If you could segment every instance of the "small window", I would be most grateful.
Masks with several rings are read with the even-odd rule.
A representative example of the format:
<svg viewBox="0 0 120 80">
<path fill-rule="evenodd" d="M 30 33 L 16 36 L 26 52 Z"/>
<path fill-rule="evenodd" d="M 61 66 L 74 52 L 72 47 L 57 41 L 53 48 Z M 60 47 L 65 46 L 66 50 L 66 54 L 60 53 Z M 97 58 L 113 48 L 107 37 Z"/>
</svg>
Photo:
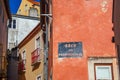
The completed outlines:
<svg viewBox="0 0 120 80">
<path fill-rule="evenodd" d="M 33 8 L 30 8 L 29 12 L 29 16 L 37 17 L 38 15 L 38 10 L 37 9 L 32 7 Z"/>
<path fill-rule="evenodd" d="M 40 48 L 40 38 L 39 36 L 36 40 L 36 48 Z"/>
<path fill-rule="evenodd" d="M 95 79 L 98 80 L 113 80 L 112 77 L 112 64 L 95 64 Z"/>
<path fill-rule="evenodd" d="M 13 21 L 9 20 L 9 24 L 8 27 L 11 28 L 11 24 L 12 22 Z"/>
<path fill-rule="evenodd" d="M 13 20 L 13 29 L 16 29 L 16 20 Z"/>
<path fill-rule="evenodd" d="M 25 66 L 26 63 L 26 54 L 25 49 L 22 54 L 22 59 Z"/>
<path fill-rule="evenodd" d="M 38 75 L 37 80 L 42 80 L 40 75 L 39 77 Z"/>
</svg>

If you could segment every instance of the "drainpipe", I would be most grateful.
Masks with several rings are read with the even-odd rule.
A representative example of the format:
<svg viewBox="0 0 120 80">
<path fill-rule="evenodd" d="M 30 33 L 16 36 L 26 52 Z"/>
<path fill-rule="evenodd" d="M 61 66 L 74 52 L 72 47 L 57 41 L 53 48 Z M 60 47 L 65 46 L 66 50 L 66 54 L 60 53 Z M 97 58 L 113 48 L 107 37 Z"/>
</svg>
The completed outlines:
<svg viewBox="0 0 120 80">
<path fill-rule="evenodd" d="M 48 25 L 52 23 L 47 23 L 47 21 L 46 21 L 45 25 L 46 29 L 45 34 L 46 34 L 45 39 L 46 37 L 45 42 L 44 54 L 45 52 L 44 56 L 45 54 L 44 59 L 44 68 L 45 80 L 48 80 Z M 47 20 L 51 19 L 52 19 L 52 14 L 41 14 L 41 16 L 46 16 L 44 17 L 49 19 Z"/>
<path fill-rule="evenodd" d="M 45 52 L 45 76 L 46 80 L 48 80 L 48 24 L 46 22 L 46 39 Z"/>
</svg>

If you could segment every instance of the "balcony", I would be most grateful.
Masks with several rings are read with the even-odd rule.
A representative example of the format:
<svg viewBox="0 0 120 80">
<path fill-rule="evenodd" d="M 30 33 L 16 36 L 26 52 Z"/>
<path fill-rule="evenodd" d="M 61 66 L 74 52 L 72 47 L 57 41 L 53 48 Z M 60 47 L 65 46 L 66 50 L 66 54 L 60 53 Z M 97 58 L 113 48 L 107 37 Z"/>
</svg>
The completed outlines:
<svg viewBox="0 0 120 80">
<path fill-rule="evenodd" d="M 25 66 L 24 61 L 26 60 L 23 60 L 19 62 L 18 65 L 18 72 L 25 72 Z"/>
<path fill-rule="evenodd" d="M 32 66 L 38 63 L 40 63 L 41 59 L 40 51 L 42 51 L 40 50 L 42 49 L 38 48 L 32 52 L 31 55 L 31 64 Z"/>
</svg>

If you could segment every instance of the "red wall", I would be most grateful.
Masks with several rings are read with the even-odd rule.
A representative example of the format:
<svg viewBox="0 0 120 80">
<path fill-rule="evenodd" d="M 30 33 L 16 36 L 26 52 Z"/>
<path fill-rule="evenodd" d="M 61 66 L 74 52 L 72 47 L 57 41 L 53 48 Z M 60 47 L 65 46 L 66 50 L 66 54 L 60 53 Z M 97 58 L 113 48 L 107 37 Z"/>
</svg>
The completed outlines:
<svg viewBox="0 0 120 80">
<path fill-rule="evenodd" d="M 53 69 L 53 80 L 88 80 L 88 69 L 87 58 L 91 56 L 92 57 L 109 57 L 116 56 L 115 51 L 115 47 L 111 40 L 112 40 L 112 36 L 114 36 L 112 29 L 112 0 L 52 0 L 53 2 L 53 28 L 52 33 L 53 39 L 51 45 L 53 45 L 52 50 L 50 53 L 52 53 L 52 57 L 51 61 L 53 62 L 52 67 L 53 65 L 52 71 Z M 75 58 L 58 58 L 58 42 L 79 42 L 80 40 L 83 44 L 83 57 Z"/>
</svg>

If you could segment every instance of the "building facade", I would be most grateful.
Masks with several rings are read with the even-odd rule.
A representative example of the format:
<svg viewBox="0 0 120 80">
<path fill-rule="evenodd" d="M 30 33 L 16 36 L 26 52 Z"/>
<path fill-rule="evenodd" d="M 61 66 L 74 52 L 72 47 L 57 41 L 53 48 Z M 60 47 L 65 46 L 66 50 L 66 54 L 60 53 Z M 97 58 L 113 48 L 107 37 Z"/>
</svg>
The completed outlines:
<svg viewBox="0 0 120 80">
<path fill-rule="evenodd" d="M 10 49 L 10 50 L 15 47 L 29 34 L 35 27 L 40 21 L 39 22 L 39 18 L 27 16 L 19 15 L 12 15 L 12 19 L 13 20 L 9 21 L 8 30 L 8 34 L 9 32 L 8 37 L 8 49 Z"/>
<path fill-rule="evenodd" d="M 32 0 L 22 0 L 22 1 L 19 8 L 17 12 L 17 14 L 22 15 L 29 16 L 40 17 L 40 6 L 39 8 L 40 3 L 38 2 L 36 2 Z"/>
<path fill-rule="evenodd" d="M 50 28 L 50 39 L 48 48 L 48 80 L 119 80 L 118 75 L 118 71 L 117 56 L 115 48 L 115 44 L 113 43 L 112 38 L 114 34 L 112 30 L 113 25 L 112 22 L 112 18 L 113 0 L 96 0 L 98 1 L 90 0 L 69 0 L 71 1 L 63 0 L 48 0 L 45 2 L 45 0 L 41 0 L 41 26 L 43 27 L 45 23 L 49 22 L 50 19 L 45 19 L 48 17 L 44 16 L 42 20 L 43 13 L 44 14 L 48 14 L 50 9 L 50 7 L 46 4 L 44 4 L 48 1 L 51 2 L 49 5 L 52 3 L 52 16 L 47 15 L 47 16 L 52 17 L 52 23 L 49 25 L 53 25 Z M 45 26 L 45 30 L 47 31 L 48 26 Z"/>
<path fill-rule="evenodd" d="M 7 64 L 6 56 L 7 52 L 7 41 L 8 37 L 7 39 L 8 30 L 7 25 L 8 19 L 11 19 L 11 16 L 10 15 L 8 1 L 6 0 L 1 0 L 0 3 L 0 80 L 6 80 L 7 76 L 6 72 L 7 72 L 6 68 Z"/>
<path fill-rule="evenodd" d="M 18 72 L 18 79 L 21 80 L 44 80 L 44 47 L 43 36 L 43 32 L 40 27 L 40 24 L 38 24 L 37 27 L 35 27 L 23 41 L 18 45 L 19 51 L 19 57 Z"/>
</svg>

